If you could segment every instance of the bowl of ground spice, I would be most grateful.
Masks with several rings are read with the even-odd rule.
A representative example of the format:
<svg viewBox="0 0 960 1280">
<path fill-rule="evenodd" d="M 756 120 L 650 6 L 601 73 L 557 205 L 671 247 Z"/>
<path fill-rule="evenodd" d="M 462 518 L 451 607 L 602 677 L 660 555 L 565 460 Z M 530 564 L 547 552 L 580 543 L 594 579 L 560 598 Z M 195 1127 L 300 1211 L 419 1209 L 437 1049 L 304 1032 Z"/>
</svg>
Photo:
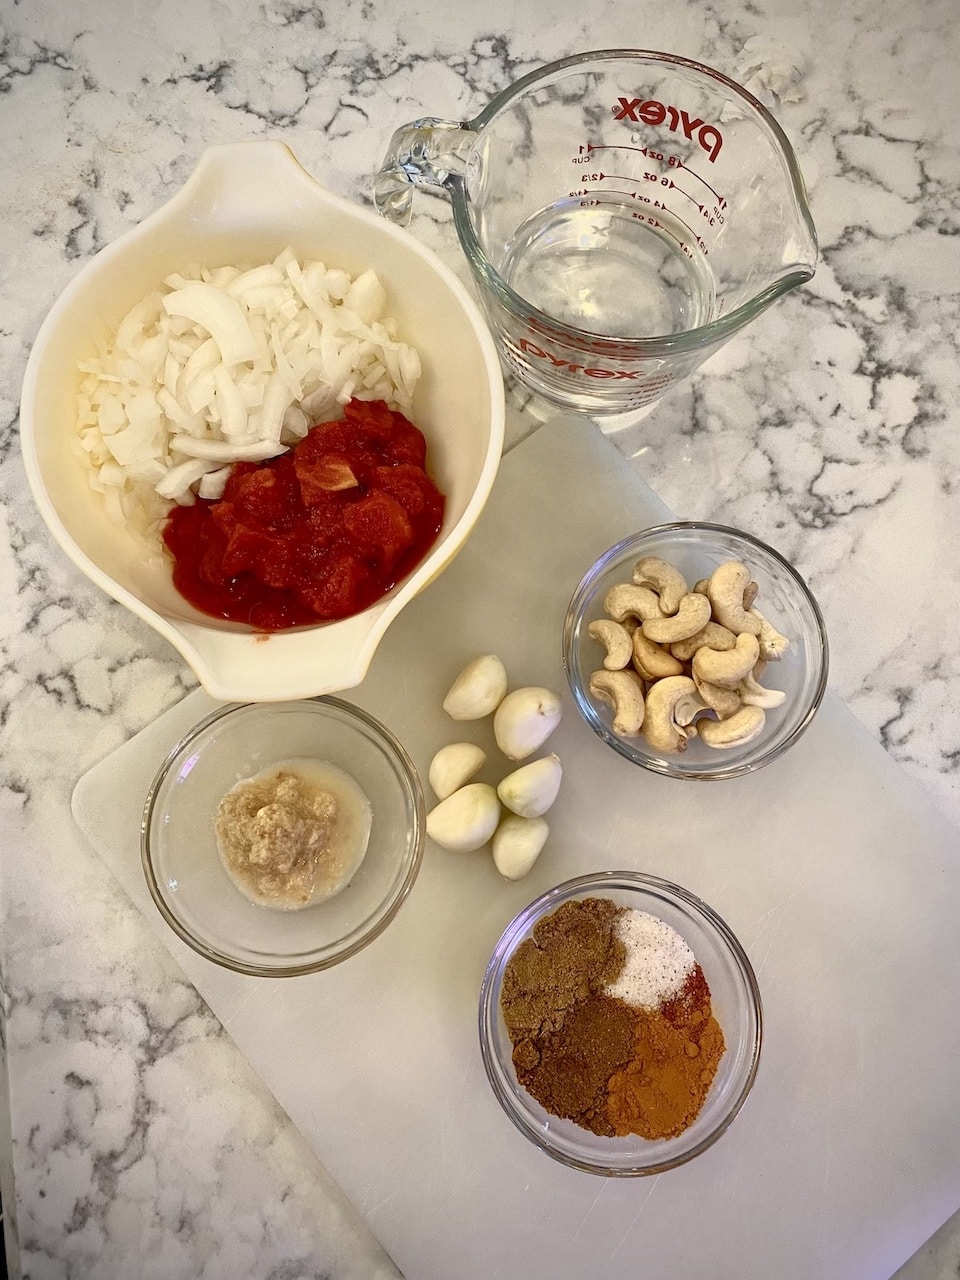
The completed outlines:
<svg viewBox="0 0 960 1280">
<path fill-rule="evenodd" d="M 604 1176 L 635 1176 L 658 1173 L 685 1163 L 711 1146 L 726 1130 L 746 1100 L 758 1067 L 762 1034 L 761 998 L 750 961 L 731 930 L 711 908 L 685 889 L 655 877 L 617 870 L 581 876 L 544 892 L 510 923 L 495 948 L 483 979 L 480 1002 L 480 1038 L 483 1063 L 495 1095 L 513 1124 L 542 1151 L 568 1166 Z"/>
<path fill-rule="evenodd" d="M 341 963 L 373 941 L 391 923 L 413 886 L 421 864 L 425 838 L 425 804 L 419 776 L 405 749 L 388 728 L 359 707 L 331 695 L 296 702 L 227 704 L 203 719 L 173 747 L 160 766 L 146 798 L 141 829 L 141 854 L 147 885 L 160 914 L 179 937 L 202 956 L 234 971 L 266 977 L 298 976 Z"/>
</svg>

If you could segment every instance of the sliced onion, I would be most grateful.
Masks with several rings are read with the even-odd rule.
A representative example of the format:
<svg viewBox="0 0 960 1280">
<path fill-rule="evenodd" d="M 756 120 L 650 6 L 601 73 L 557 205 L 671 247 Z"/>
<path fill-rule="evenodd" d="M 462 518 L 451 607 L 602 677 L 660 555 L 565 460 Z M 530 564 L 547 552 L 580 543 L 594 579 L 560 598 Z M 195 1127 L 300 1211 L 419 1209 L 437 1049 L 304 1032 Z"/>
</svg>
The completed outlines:
<svg viewBox="0 0 960 1280">
<path fill-rule="evenodd" d="M 171 451 L 195 458 L 209 460 L 219 463 L 242 461 L 261 461 L 285 452 L 285 446 L 273 441 L 263 440 L 253 442 L 245 441 L 234 443 L 220 441 L 200 439 L 187 435 L 177 435 L 172 438 L 170 443 Z"/>
<path fill-rule="evenodd" d="M 211 284 L 196 282 L 177 290 L 163 298 L 162 304 L 168 315 L 184 317 L 196 323 L 211 335 L 219 348 L 223 362 L 230 365 L 254 358 L 257 353 L 256 342 L 243 309 L 238 301 L 225 291 Z"/>
<path fill-rule="evenodd" d="M 249 267 L 194 268 L 168 275 L 162 285 L 130 309 L 99 359 L 84 359 L 77 414 L 78 452 L 92 469 L 91 484 L 108 498 L 110 512 L 156 542 L 169 506 L 221 494 L 232 461 L 273 457 L 304 436 L 312 423 L 334 417 L 353 394 L 409 411 L 421 364 L 416 350 L 396 340 L 397 321 L 384 313 L 386 294 L 372 270 L 356 276 L 318 261 L 300 262 L 290 247 L 271 262 Z"/>
</svg>

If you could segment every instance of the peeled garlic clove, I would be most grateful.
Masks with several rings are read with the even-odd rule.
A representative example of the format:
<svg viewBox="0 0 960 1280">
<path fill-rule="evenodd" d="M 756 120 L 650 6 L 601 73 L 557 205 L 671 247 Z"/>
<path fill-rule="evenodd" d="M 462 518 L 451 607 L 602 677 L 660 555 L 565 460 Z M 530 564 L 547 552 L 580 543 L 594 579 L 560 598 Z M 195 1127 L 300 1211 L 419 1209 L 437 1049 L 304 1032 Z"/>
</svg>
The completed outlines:
<svg viewBox="0 0 960 1280">
<path fill-rule="evenodd" d="M 562 710 L 560 697 L 551 690 L 541 687 L 529 686 L 517 689 L 506 695 L 496 709 L 493 725 L 495 738 L 500 749 L 508 758 L 519 761 L 530 755 L 544 743 L 560 722 Z"/>
<path fill-rule="evenodd" d="M 503 804 L 515 814 L 527 818 L 539 817 L 546 813 L 556 799 L 562 779 L 562 767 L 559 758 L 555 754 L 530 762 L 505 777 L 497 787 L 498 795 Z"/>
<path fill-rule="evenodd" d="M 428 778 L 431 788 L 440 800 L 446 799 L 466 783 L 476 774 L 486 761 L 486 752 L 477 745 L 464 742 L 456 742 L 441 748 L 434 756 L 429 767 Z"/>
<path fill-rule="evenodd" d="M 453 719 L 458 721 L 479 719 L 494 711 L 506 693 L 508 683 L 506 670 L 500 658 L 492 654 L 476 657 L 462 670 L 453 683 L 442 703 L 443 710 Z"/>
<path fill-rule="evenodd" d="M 426 826 L 427 834 L 436 843 L 449 851 L 466 852 L 478 849 L 490 840 L 500 819 L 501 807 L 496 791 L 491 785 L 483 783 L 472 783 L 460 788 L 443 800 L 427 815 Z"/>
<path fill-rule="evenodd" d="M 537 859 L 549 835 L 549 828 L 546 821 L 538 816 L 529 818 L 511 814 L 505 817 L 497 829 L 493 839 L 493 857 L 498 870 L 507 880 L 519 880 L 530 871 Z"/>
</svg>

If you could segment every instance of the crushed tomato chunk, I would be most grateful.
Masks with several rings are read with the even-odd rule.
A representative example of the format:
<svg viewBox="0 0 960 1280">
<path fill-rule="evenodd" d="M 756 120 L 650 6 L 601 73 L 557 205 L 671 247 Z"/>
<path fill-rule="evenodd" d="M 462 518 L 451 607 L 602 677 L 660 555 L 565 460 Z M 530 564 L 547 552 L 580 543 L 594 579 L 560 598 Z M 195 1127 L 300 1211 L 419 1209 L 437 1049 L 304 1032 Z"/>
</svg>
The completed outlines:
<svg viewBox="0 0 960 1280">
<path fill-rule="evenodd" d="M 426 471 L 426 443 L 422 433 L 401 413 L 381 401 L 349 401 L 343 419 L 315 425 L 293 450 L 264 463 L 235 463 L 221 499 L 174 508 L 164 528 L 164 542 L 174 559 L 173 583 L 186 600 L 208 615 L 249 624 L 261 630 L 278 630 L 352 616 L 376 602 L 420 563 L 438 537 L 446 500 Z"/>
</svg>

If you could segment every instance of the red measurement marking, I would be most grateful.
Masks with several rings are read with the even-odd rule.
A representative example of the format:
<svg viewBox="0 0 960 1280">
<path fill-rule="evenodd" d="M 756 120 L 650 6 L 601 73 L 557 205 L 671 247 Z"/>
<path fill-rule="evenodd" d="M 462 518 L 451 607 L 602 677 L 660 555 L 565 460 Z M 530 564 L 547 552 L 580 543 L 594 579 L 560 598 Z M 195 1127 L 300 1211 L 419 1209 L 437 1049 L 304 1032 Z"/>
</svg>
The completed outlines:
<svg viewBox="0 0 960 1280">
<path fill-rule="evenodd" d="M 637 192 L 611 188 L 605 188 L 601 189 L 594 187 L 588 187 L 570 194 L 575 197 L 584 196 L 594 196 L 596 197 L 617 194 L 633 199 L 637 199 Z"/>
<path fill-rule="evenodd" d="M 707 180 L 703 178 L 701 174 L 685 165 L 680 159 L 679 166 L 696 178 L 706 186 L 716 198 L 718 202 L 718 208 L 722 210 L 726 205 L 725 199 L 720 196 Z"/>
<path fill-rule="evenodd" d="M 636 180 L 636 175 L 625 175 L 605 173 L 601 170 L 584 176 L 584 178 L 589 177 L 592 181 L 617 180 L 623 180 L 632 182 Z"/>
<path fill-rule="evenodd" d="M 680 168 L 689 173 L 707 187 L 715 197 L 718 203 L 718 209 L 722 211 L 727 205 L 726 201 L 700 173 L 686 165 L 680 157 L 675 157 L 675 167 Z M 650 149 L 646 147 L 637 147 L 614 144 L 595 144 L 587 142 L 586 147 L 587 153 L 597 150 L 623 150 L 636 152 L 645 156 L 650 155 Z M 692 196 L 688 198 L 696 202 Z M 685 196 L 690 194 L 684 191 Z M 609 176 L 620 176 L 618 175 L 605 175 Z"/>
<path fill-rule="evenodd" d="M 698 210 L 702 212 L 704 208 L 703 204 L 698 202 L 692 195 L 671 180 L 669 181 L 669 189 L 675 190 L 682 194 L 693 203 L 695 204 Z"/>
<path fill-rule="evenodd" d="M 666 234 L 675 240 L 681 248 L 685 247 L 685 243 L 668 228 L 658 221 L 653 224 L 659 229 L 664 230 Z"/>
<path fill-rule="evenodd" d="M 681 219 L 675 214 L 671 215 L 690 232 L 693 239 L 697 246 L 706 257 L 707 253 L 703 239 L 698 235 Z M 689 246 L 681 238 L 676 235 L 667 227 L 658 222 L 653 224 L 666 232 L 681 248 L 686 253 L 690 253 Z"/>
<path fill-rule="evenodd" d="M 588 142 L 585 147 L 588 153 L 597 150 L 620 150 L 633 151 L 646 156 L 648 153 L 648 147 L 636 147 L 624 145 L 593 144 Z"/>
<path fill-rule="evenodd" d="M 699 235 L 684 220 L 674 213 L 673 215 L 676 220 L 689 231 L 691 235 L 698 244 L 702 245 L 702 241 Z"/>
</svg>

